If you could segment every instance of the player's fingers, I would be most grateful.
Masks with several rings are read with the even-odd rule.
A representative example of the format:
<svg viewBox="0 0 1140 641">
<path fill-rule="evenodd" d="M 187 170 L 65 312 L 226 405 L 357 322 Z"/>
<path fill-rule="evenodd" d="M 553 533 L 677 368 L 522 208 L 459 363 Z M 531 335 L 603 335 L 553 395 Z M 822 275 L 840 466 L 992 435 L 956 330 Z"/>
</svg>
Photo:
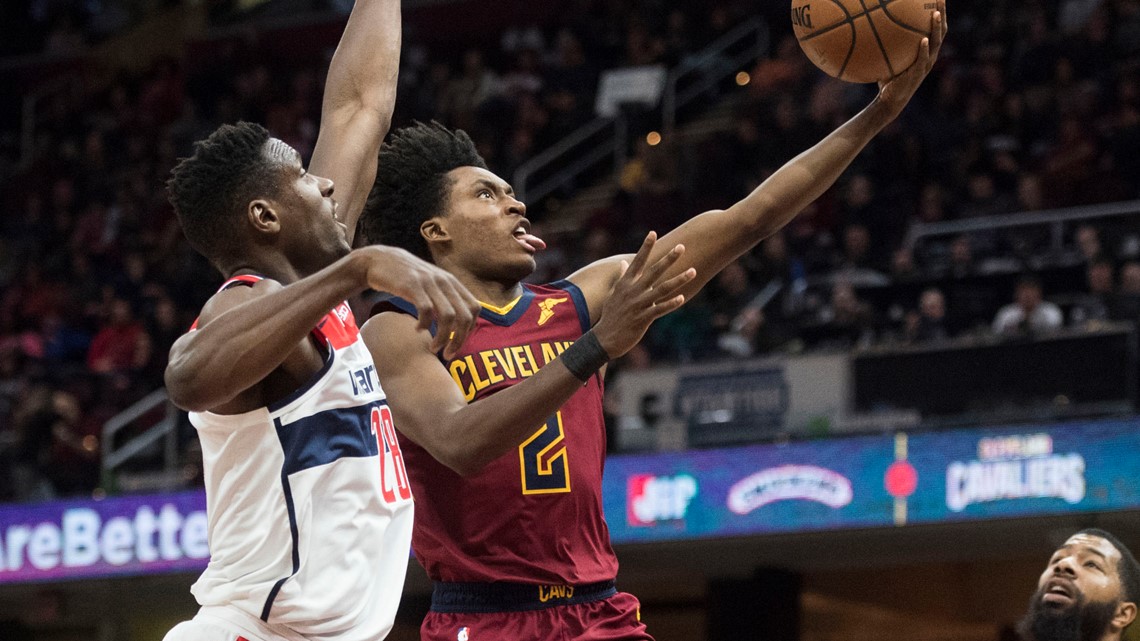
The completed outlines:
<svg viewBox="0 0 1140 641">
<path fill-rule="evenodd" d="M 918 70 L 919 72 L 924 73 L 931 68 L 933 62 L 930 53 L 930 38 L 922 38 L 919 44 L 919 50 L 918 57 L 913 68 Z"/>
<path fill-rule="evenodd" d="M 426 292 L 434 304 L 434 318 L 436 322 L 436 332 L 431 345 L 433 352 L 438 352 L 445 347 L 455 329 L 456 311 L 447 297 L 437 283 L 433 282 L 426 288 Z"/>
<path fill-rule="evenodd" d="M 474 310 L 468 303 L 464 294 L 473 299 L 464 287 L 455 283 L 452 287 L 454 300 L 457 302 L 452 305 L 456 310 L 456 316 L 453 328 L 449 333 L 448 341 L 444 350 L 444 358 L 451 359 L 463 344 L 475 326 L 479 307 L 477 301 Z"/>
<path fill-rule="evenodd" d="M 655 288 L 654 292 L 657 296 L 654 302 L 655 305 L 660 305 L 670 298 L 676 295 L 678 291 L 687 285 L 695 278 L 697 273 L 695 268 L 689 268 L 683 272 L 667 280 Z"/>
<path fill-rule="evenodd" d="M 657 239 L 656 232 L 651 231 L 647 235 L 625 274 L 625 276 L 635 279 L 640 277 L 652 251 Z"/>
<path fill-rule="evenodd" d="M 643 275 L 642 282 L 652 288 L 656 287 L 658 282 L 668 269 L 674 265 L 685 251 L 684 245 L 677 245 L 662 257 L 646 268 Z"/>
<path fill-rule="evenodd" d="M 940 11 L 935 11 L 932 17 L 932 23 L 930 49 L 933 58 L 936 58 L 942 44 L 945 31 L 945 15 Z"/>
<path fill-rule="evenodd" d="M 652 312 L 652 318 L 657 319 L 679 308 L 685 303 L 686 299 L 684 295 L 677 295 L 661 303 L 655 305 L 651 308 Z"/>
<path fill-rule="evenodd" d="M 429 330 L 434 317 L 435 310 L 433 302 L 430 299 L 423 291 L 419 291 L 412 300 L 412 302 L 416 309 L 417 315 L 417 328 L 423 330 Z"/>
</svg>

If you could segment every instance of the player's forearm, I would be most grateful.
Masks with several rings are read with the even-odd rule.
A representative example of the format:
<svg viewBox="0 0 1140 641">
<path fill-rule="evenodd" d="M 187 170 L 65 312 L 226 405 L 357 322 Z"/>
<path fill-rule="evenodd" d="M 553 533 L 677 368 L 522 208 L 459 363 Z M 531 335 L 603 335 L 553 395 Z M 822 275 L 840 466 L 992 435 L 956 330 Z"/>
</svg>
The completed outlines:
<svg viewBox="0 0 1140 641">
<path fill-rule="evenodd" d="M 168 393 L 175 405 L 190 411 L 204 411 L 219 406 L 263 380 L 290 355 L 329 311 L 350 296 L 366 288 L 361 257 L 353 253 L 322 271 L 266 295 L 255 297 L 230 309 L 211 319 L 198 329 L 180 338 L 172 347 L 165 377 Z"/>
<path fill-rule="evenodd" d="M 898 115 L 876 98 L 869 106 L 814 146 L 787 163 L 765 181 L 751 194 L 728 210 L 729 215 L 739 218 L 739 227 L 751 230 L 754 242 L 758 242 L 785 226 L 801 211 L 830 188 L 871 139 Z"/>
<path fill-rule="evenodd" d="M 344 108 L 370 110 L 386 119 L 390 119 L 395 97 L 401 39 L 400 0 L 356 0 L 341 40 L 331 61 L 326 83 L 323 105 L 324 114 Z"/>
<path fill-rule="evenodd" d="M 440 438 L 432 455 L 461 475 L 468 476 L 477 473 L 490 463 L 515 448 L 532 435 L 564 404 L 583 387 L 583 382 L 574 376 L 558 358 L 522 382 L 479 401 L 468 404 L 454 412 L 441 423 L 445 428 L 438 431 Z"/>
<path fill-rule="evenodd" d="M 462 475 L 475 474 L 496 459 L 515 448 L 534 433 L 565 403 L 584 386 L 559 360 L 555 360 L 524 381 L 489 397 L 467 405 L 455 413 L 450 423 L 458 432 L 447 436 L 447 465 Z"/>
</svg>

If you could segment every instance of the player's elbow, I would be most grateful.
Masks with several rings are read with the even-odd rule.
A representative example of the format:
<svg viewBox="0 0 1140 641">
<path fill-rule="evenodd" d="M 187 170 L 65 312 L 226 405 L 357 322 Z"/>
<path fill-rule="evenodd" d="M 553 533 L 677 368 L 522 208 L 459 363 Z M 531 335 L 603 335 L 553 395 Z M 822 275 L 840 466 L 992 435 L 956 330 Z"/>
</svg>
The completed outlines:
<svg viewBox="0 0 1140 641">
<path fill-rule="evenodd" d="M 164 380 L 168 397 L 172 404 L 185 411 L 201 411 L 203 403 L 202 395 L 196 392 L 195 387 L 181 369 L 170 364 L 166 369 L 164 375 Z"/>
<path fill-rule="evenodd" d="M 458 475 L 465 478 L 472 477 L 480 473 L 490 462 L 469 452 L 454 452 L 439 458 L 441 462 Z"/>
<path fill-rule="evenodd" d="M 467 442 L 461 442 L 461 439 L 452 439 L 453 442 L 439 447 L 433 455 L 442 463 L 461 477 L 471 477 L 477 475 L 491 463 L 494 459 L 493 453 L 486 448 Z"/>
<path fill-rule="evenodd" d="M 209 410 L 218 404 L 214 394 L 209 388 L 208 377 L 200 376 L 200 368 L 193 363 L 191 358 L 184 354 L 180 354 L 173 352 L 164 373 L 164 380 L 168 397 L 172 404 L 183 410 L 191 412 L 200 412 Z"/>
</svg>

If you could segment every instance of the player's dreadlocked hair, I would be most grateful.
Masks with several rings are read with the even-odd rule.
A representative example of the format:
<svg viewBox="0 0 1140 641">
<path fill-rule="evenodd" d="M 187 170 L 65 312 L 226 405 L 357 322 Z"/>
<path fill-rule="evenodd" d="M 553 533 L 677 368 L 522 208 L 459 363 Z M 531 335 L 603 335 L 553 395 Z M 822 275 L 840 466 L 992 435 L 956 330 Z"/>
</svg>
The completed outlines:
<svg viewBox="0 0 1140 641">
<path fill-rule="evenodd" d="M 446 174 L 453 169 L 466 166 L 487 168 L 470 137 L 462 130 L 453 131 L 434 121 L 428 124 L 418 122 L 413 126 L 397 130 L 379 152 L 377 175 L 363 211 L 360 230 L 366 242 L 373 243 L 379 242 L 404 249 L 426 260 L 432 260 L 427 244 L 420 233 L 420 223 L 442 212 L 445 206 L 449 184 Z"/>
<path fill-rule="evenodd" d="M 181 159 L 167 183 L 168 197 L 179 219 L 185 235 L 191 246 L 210 260 L 215 260 L 233 250 L 237 225 L 240 215 L 251 200 L 274 195 L 276 164 L 263 153 L 264 144 L 270 139 L 268 130 L 259 125 L 241 121 L 235 125 L 222 125 L 204 140 L 195 143 L 193 156 Z"/>
<path fill-rule="evenodd" d="M 1096 528 L 1087 528 L 1076 533 L 1104 539 L 1114 546 L 1121 555 L 1118 565 L 1118 572 L 1121 582 L 1124 601 L 1134 603 L 1140 606 L 1140 565 L 1128 547 L 1115 536 L 1107 531 Z"/>
</svg>

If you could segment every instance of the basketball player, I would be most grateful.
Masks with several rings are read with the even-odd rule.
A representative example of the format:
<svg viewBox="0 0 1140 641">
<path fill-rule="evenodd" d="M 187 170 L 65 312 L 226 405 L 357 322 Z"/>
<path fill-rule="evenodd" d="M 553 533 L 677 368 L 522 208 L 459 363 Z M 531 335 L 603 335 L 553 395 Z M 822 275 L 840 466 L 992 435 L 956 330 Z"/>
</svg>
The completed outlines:
<svg viewBox="0 0 1140 641">
<path fill-rule="evenodd" d="M 1038 588 L 1030 601 L 1029 610 L 1017 629 L 1025 641 L 1120 641 L 1125 631 L 1135 620 L 1140 599 L 1140 565 L 1126 546 L 1112 534 L 1098 529 L 1085 529 L 1073 535 L 1054 553 L 1038 582 Z"/>
<path fill-rule="evenodd" d="M 351 230 L 375 173 L 375 158 L 391 114 L 400 42 L 399 0 L 358 0 L 329 71 L 321 131 L 310 173 L 305 171 L 298 153 L 261 127 L 247 123 L 219 128 L 174 169 L 168 191 L 188 241 L 229 279 L 203 308 L 195 329 L 174 343 L 165 378 L 173 403 L 188 410 L 202 442 L 211 560 L 192 590 L 201 607 L 194 619 L 177 625 L 166 641 L 380 641 L 391 630 L 404 579 L 412 526 L 412 497 L 388 406 L 345 298 L 371 287 L 412 297 L 426 305 L 425 326 L 435 321 L 458 345 L 473 325 L 479 304 L 451 275 L 399 249 L 374 246 L 350 251 Z"/>
<path fill-rule="evenodd" d="M 535 269 L 534 254 L 546 245 L 530 231 L 525 208 L 505 182 L 488 170 L 466 134 L 427 124 L 398 131 L 381 150 L 379 172 L 361 222 L 365 239 L 403 247 L 451 272 L 484 303 L 476 328 L 461 350 L 450 354 L 437 351 L 439 335 L 422 330 L 414 305 L 395 300 L 378 305 L 362 331 L 391 400 L 417 502 L 413 549 L 434 583 L 431 611 L 420 629 L 424 641 L 540 641 L 649 640 L 636 599 L 615 589 L 616 562 L 603 516 L 601 492 L 605 445 L 602 405 L 602 370 L 607 362 L 634 347 L 655 315 L 635 307 L 646 299 L 671 309 L 821 195 L 870 140 L 900 114 L 934 63 L 947 27 L 937 11 L 914 66 L 882 87 L 869 107 L 771 176 L 751 194 L 728 209 L 698 215 L 659 241 L 650 233 L 635 258 L 617 256 L 590 264 L 563 281 L 537 287 L 520 283 Z"/>
</svg>

